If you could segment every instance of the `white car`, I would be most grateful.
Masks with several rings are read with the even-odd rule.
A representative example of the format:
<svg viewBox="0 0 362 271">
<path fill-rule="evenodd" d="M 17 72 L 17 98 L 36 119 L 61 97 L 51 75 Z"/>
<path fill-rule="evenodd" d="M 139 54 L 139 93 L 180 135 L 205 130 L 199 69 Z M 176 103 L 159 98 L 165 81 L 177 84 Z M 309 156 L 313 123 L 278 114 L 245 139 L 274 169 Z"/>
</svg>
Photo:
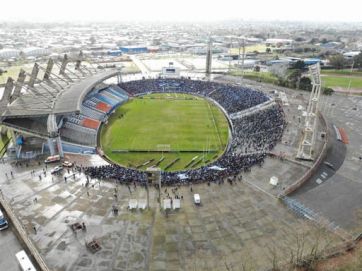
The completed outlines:
<svg viewBox="0 0 362 271">
<path fill-rule="evenodd" d="M 201 203 L 200 195 L 198 194 L 194 194 L 194 203 L 198 205 L 198 204 L 202 204 Z"/>
<path fill-rule="evenodd" d="M 63 168 L 62 166 L 61 166 L 57 166 L 51 170 L 51 174 L 54 174 L 59 172 L 64 169 Z"/>
</svg>

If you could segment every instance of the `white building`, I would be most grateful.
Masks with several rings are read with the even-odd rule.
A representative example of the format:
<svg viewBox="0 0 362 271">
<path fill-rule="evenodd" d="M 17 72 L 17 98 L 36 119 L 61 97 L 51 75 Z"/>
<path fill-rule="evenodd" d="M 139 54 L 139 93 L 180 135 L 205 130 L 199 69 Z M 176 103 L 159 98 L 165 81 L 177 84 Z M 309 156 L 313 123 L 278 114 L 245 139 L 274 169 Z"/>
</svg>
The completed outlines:
<svg viewBox="0 0 362 271">
<path fill-rule="evenodd" d="M 267 39 L 265 42 L 265 43 L 267 46 L 270 45 L 291 45 L 293 44 L 293 40 L 289 39 L 281 39 L 273 38 L 271 39 Z"/>
<path fill-rule="evenodd" d="M 23 52 L 26 57 L 37 57 L 50 55 L 50 53 L 51 53 L 49 49 L 42 48 L 38 47 L 29 47 L 24 49 L 23 48 Z"/>
<path fill-rule="evenodd" d="M 361 53 L 361 51 L 352 51 L 348 52 L 346 52 L 342 55 L 346 58 L 349 59 L 353 58 Z"/>
<path fill-rule="evenodd" d="M 20 50 L 9 48 L 11 49 L 1 49 L 0 52 L 0 58 L 3 59 L 8 59 L 15 58 L 19 57 L 20 53 Z"/>
</svg>

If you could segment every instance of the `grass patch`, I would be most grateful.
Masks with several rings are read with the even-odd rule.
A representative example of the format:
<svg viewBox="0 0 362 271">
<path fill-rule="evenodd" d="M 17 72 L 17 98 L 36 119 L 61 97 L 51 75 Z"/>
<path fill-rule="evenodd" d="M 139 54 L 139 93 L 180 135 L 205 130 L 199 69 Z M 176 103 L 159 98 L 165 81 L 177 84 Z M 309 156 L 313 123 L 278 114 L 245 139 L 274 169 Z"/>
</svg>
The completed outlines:
<svg viewBox="0 0 362 271">
<path fill-rule="evenodd" d="M 273 84 L 277 84 L 278 83 L 278 79 L 272 73 L 268 72 L 262 72 L 248 71 L 244 71 L 244 78 L 261 82 Z M 230 74 L 234 76 L 241 76 L 242 74 L 243 73 L 239 70 L 234 70 L 236 71 L 231 71 Z"/>
<path fill-rule="evenodd" d="M 260 53 L 265 53 L 267 48 L 265 44 L 257 44 L 253 45 L 249 45 L 245 46 L 245 51 L 246 53 L 250 53 L 256 51 L 258 51 Z M 230 48 L 229 50 L 229 54 L 239 54 L 239 48 Z M 242 53 L 242 48 L 241 46 L 240 53 L 241 55 Z"/>
<path fill-rule="evenodd" d="M 358 76 L 362 76 L 362 70 L 353 70 L 352 74 L 350 69 L 337 70 L 333 69 L 331 70 L 321 70 L 321 74 L 336 75 L 349 75 Z"/>
<path fill-rule="evenodd" d="M 101 131 L 101 146 L 106 155 L 113 161 L 124 166 L 135 167 L 153 159 L 155 161 L 138 169 L 144 169 L 154 164 L 163 157 L 165 158 L 159 166 L 163 169 L 177 158 L 181 159 L 167 170 L 171 171 L 184 169 L 194 156 L 199 156 L 196 160 L 200 160 L 197 167 L 202 166 L 207 160 L 211 161 L 223 153 L 227 145 L 229 129 L 227 120 L 222 111 L 213 104 L 204 99 L 191 95 L 170 93 L 172 94 L 153 94 L 133 99 L 126 104 L 118 108 Z M 146 152 L 114 152 L 114 150 L 141 150 Z M 208 154 L 207 150 L 215 150 Z"/>
<path fill-rule="evenodd" d="M 132 62 L 125 62 L 123 63 L 124 69 L 123 67 L 122 72 L 127 73 L 136 73 L 140 72 L 140 70 L 136 64 Z"/>
<path fill-rule="evenodd" d="M 32 69 L 32 66 L 30 65 L 26 65 L 22 66 L 18 66 L 4 67 L 0 68 L 8 72 L 5 72 L 0 75 L 0 84 L 2 84 L 6 83 L 8 77 L 12 77 L 15 81 L 17 79 L 21 68 L 23 68 L 25 71 L 30 73 Z"/>
<path fill-rule="evenodd" d="M 340 76 L 326 75 L 328 76 L 323 76 L 321 77 L 322 83 L 323 86 L 328 87 L 334 88 L 335 87 L 339 87 L 347 89 L 350 83 L 350 88 L 355 89 L 362 89 L 362 77 L 350 76 Z"/>
</svg>

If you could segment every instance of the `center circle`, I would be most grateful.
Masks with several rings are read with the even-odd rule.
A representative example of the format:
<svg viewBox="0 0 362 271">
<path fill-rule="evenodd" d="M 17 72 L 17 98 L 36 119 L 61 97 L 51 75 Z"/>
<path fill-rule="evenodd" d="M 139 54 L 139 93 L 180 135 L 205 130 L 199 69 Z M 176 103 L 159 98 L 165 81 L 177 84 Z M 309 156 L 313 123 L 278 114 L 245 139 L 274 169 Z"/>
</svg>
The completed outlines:
<svg viewBox="0 0 362 271">
<path fill-rule="evenodd" d="M 175 171 L 199 168 L 218 159 L 226 150 L 230 133 L 229 122 L 223 111 L 212 101 L 199 96 L 181 93 L 153 93 L 131 98 L 128 102 L 118 107 L 101 128 L 100 133 L 100 146 L 105 157 L 115 164 L 140 170 L 145 170 L 152 166 L 158 167 L 165 171 Z"/>
</svg>

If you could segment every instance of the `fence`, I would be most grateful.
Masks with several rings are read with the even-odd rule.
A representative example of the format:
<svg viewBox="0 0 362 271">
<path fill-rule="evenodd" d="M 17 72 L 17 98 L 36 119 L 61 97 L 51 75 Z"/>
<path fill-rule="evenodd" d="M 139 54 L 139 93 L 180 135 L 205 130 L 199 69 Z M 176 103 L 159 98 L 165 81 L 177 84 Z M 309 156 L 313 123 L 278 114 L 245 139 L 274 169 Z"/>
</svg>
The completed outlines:
<svg viewBox="0 0 362 271">
<path fill-rule="evenodd" d="M 281 199 L 284 204 L 293 212 L 299 217 L 307 219 L 313 222 L 320 227 L 323 227 L 336 234 L 340 237 L 345 241 L 349 241 L 353 239 L 353 237 L 333 222 L 322 216 L 310 208 L 307 207 L 300 202 L 295 199 L 290 198 L 286 196 Z"/>
</svg>

